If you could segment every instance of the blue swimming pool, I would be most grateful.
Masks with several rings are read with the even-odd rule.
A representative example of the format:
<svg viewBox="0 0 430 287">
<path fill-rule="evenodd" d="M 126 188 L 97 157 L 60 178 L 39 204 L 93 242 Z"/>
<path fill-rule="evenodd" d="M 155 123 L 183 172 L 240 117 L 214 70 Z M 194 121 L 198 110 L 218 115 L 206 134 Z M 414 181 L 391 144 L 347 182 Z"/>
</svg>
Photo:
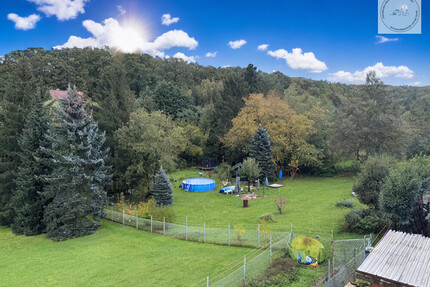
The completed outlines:
<svg viewBox="0 0 430 287">
<path fill-rule="evenodd" d="M 182 181 L 180 187 L 187 191 L 199 192 L 210 191 L 215 189 L 215 181 L 211 179 L 203 178 L 189 178 L 187 179 Z"/>
</svg>

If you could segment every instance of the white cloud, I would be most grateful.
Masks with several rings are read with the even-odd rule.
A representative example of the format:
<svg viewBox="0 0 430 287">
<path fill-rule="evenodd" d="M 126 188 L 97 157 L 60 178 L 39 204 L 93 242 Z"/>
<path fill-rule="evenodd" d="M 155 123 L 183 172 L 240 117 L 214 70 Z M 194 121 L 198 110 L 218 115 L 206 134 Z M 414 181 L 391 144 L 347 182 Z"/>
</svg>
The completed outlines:
<svg viewBox="0 0 430 287">
<path fill-rule="evenodd" d="M 172 48 L 173 47 L 185 47 L 190 49 L 191 50 L 195 49 L 197 47 L 198 43 L 193 37 L 189 37 L 189 35 L 185 32 L 181 30 L 172 30 L 167 32 L 156 38 L 154 42 L 153 43 L 155 49 L 163 50 Z"/>
<path fill-rule="evenodd" d="M 116 6 L 120 14 L 118 15 L 121 16 L 122 16 L 126 14 L 126 10 L 121 6 L 123 5 L 118 5 Z"/>
<path fill-rule="evenodd" d="M 161 19 L 162 21 L 162 25 L 164 25 L 168 26 L 174 23 L 176 23 L 181 19 L 178 17 L 174 17 L 172 18 L 170 14 L 163 14 Z"/>
<path fill-rule="evenodd" d="M 26 17 L 21 17 L 15 13 L 11 13 L 6 17 L 10 20 L 15 23 L 15 28 L 21 30 L 29 30 L 35 28 L 37 22 L 41 19 L 39 15 L 35 14 L 32 14 Z"/>
<path fill-rule="evenodd" d="M 194 63 L 196 62 L 196 58 L 198 57 L 194 56 L 187 56 L 183 53 L 182 52 L 178 52 L 171 57 L 176 58 L 178 58 L 190 63 Z"/>
<path fill-rule="evenodd" d="M 55 45 L 54 49 L 70 48 L 75 47 L 81 48 L 88 47 L 96 47 L 100 48 L 107 46 L 117 49 L 122 52 L 129 53 L 139 51 L 153 55 L 151 56 L 165 57 L 164 51 L 174 47 L 184 47 L 191 50 L 196 48 L 198 43 L 195 39 L 182 30 L 175 30 L 169 31 L 159 36 L 152 42 L 148 41 L 142 32 L 143 28 L 136 25 L 130 26 L 120 24 L 116 19 L 109 18 L 100 23 L 89 20 L 83 21 L 83 25 L 93 36 L 89 38 L 83 38 L 75 36 L 71 36 L 65 44 L 56 46 Z"/>
<path fill-rule="evenodd" d="M 212 58 L 216 57 L 217 53 L 217 51 L 213 52 L 209 52 L 205 54 L 207 55 L 204 56 L 208 57 L 212 57 Z"/>
<path fill-rule="evenodd" d="M 355 71 L 354 73 L 349 72 L 341 71 L 331 74 L 333 76 L 329 80 L 337 82 L 365 82 L 367 73 L 371 71 L 375 71 L 377 77 L 382 78 L 386 78 L 392 76 L 399 78 L 404 78 L 409 79 L 414 77 L 414 71 L 403 65 L 399 66 L 385 66 L 380 62 L 372 66 L 368 66 L 363 70 L 359 71 Z"/>
<path fill-rule="evenodd" d="M 320 73 L 328 69 L 325 63 L 319 60 L 315 57 L 314 53 L 311 52 L 303 53 L 302 49 L 298 48 L 294 48 L 291 53 L 290 53 L 284 49 L 279 49 L 275 51 L 268 51 L 267 54 L 273 57 L 277 58 L 284 59 L 289 67 L 293 69 L 304 69 L 308 70 L 312 73 Z"/>
<path fill-rule="evenodd" d="M 376 38 L 378 39 L 376 43 L 376 44 L 380 44 L 388 42 L 392 42 L 397 41 L 400 39 L 398 38 L 389 38 L 382 36 L 377 35 Z"/>
<path fill-rule="evenodd" d="M 417 86 L 421 85 L 421 82 L 417 81 L 412 84 L 413 86 Z"/>
<path fill-rule="evenodd" d="M 241 40 L 231 41 L 227 44 L 233 49 L 238 49 L 240 48 L 247 43 L 247 41 L 242 39 Z"/>
<path fill-rule="evenodd" d="M 59 21 L 63 21 L 72 19 L 76 18 L 78 14 L 85 13 L 84 7 L 86 2 L 90 0 L 26 0 L 34 3 L 38 6 L 37 9 L 42 12 L 49 16 L 55 15 Z"/>
<path fill-rule="evenodd" d="M 269 45 L 267 44 L 262 44 L 258 46 L 257 50 L 262 51 L 268 50 L 267 49 Z"/>
</svg>

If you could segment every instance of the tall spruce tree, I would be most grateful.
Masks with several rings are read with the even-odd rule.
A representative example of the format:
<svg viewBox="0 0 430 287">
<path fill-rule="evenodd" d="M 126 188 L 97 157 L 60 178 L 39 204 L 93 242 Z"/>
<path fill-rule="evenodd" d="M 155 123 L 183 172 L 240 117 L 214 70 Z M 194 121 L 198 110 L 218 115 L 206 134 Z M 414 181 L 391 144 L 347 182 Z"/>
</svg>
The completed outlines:
<svg viewBox="0 0 430 287">
<path fill-rule="evenodd" d="M 273 161 L 271 150 L 271 144 L 269 136 L 266 129 L 265 129 L 260 126 L 255 133 L 251 141 L 250 146 L 250 154 L 249 152 L 250 157 L 255 158 L 261 171 L 260 175 L 260 179 L 265 179 L 266 177 L 270 180 L 274 180 L 276 177 L 276 167 Z"/>
<path fill-rule="evenodd" d="M 173 201 L 173 190 L 168 177 L 162 167 L 161 166 L 159 170 L 157 173 L 154 178 L 154 185 L 151 194 L 154 198 L 155 199 L 157 204 L 160 205 L 166 206 L 167 205 L 172 205 Z"/>
<path fill-rule="evenodd" d="M 44 201 L 41 195 L 44 191 L 46 183 L 43 177 L 49 170 L 49 165 L 47 156 L 42 147 L 46 145 L 46 139 L 45 135 L 48 128 L 48 117 L 40 100 L 33 108 L 27 116 L 23 131 L 18 143 L 21 150 L 20 155 L 20 163 L 15 181 L 16 188 L 11 199 L 11 207 L 14 211 L 15 216 L 12 225 L 12 230 L 15 234 L 36 235 L 44 231 L 43 217 Z"/>
<path fill-rule="evenodd" d="M 25 121 L 26 116 L 37 98 L 43 97 L 43 93 L 41 93 L 40 84 L 33 73 L 33 66 L 34 64 L 30 58 L 31 51 L 17 51 L 9 54 L 5 57 L 4 66 L 7 68 L 2 72 L 0 84 L 0 127 L 1 125 L 0 134 L 0 225 L 12 225 L 14 214 L 11 204 L 12 191 L 15 190 L 15 181 L 20 163 L 20 149 L 18 143 Z"/>
<path fill-rule="evenodd" d="M 53 156 L 53 171 L 45 177 L 50 182 L 45 195 L 50 202 L 44 212 L 44 221 L 49 238 L 57 241 L 69 238 L 82 236 L 94 233 L 99 227 L 98 223 L 104 216 L 104 206 L 107 201 L 106 189 L 111 180 L 109 169 L 105 164 L 109 149 L 104 149 L 105 134 L 98 131 L 98 123 L 92 120 L 92 115 L 85 110 L 86 101 L 83 96 L 78 93 L 76 89 L 69 88 L 67 97 L 59 100 L 59 106 L 55 113 L 55 117 L 50 127 L 48 134 L 50 141 L 50 148 L 46 150 Z"/>
</svg>

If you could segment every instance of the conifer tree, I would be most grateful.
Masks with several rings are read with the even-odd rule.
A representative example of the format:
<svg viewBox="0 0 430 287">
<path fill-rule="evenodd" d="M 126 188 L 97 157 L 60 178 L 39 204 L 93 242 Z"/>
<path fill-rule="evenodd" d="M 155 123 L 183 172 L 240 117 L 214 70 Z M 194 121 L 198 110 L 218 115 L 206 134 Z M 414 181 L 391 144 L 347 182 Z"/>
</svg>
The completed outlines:
<svg viewBox="0 0 430 287">
<path fill-rule="evenodd" d="M 255 133 L 250 144 L 250 154 L 249 152 L 250 157 L 255 158 L 261 171 L 260 178 L 264 180 L 266 177 L 270 180 L 274 180 L 276 177 L 276 168 L 272 158 L 271 149 L 271 144 L 269 136 L 266 130 L 260 125 L 259 129 Z"/>
<path fill-rule="evenodd" d="M 13 190 L 16 188 L 15 181 L 20 163 L 20 149 L 18 143 L 25 121 L 26 116 L 29 112 L 36 99 L 44 96 L 38 87 L 40 84 L 37 80 L 32 72 L 33 64 L 28 55 L 29 52 L 16 51 L 6 56 L 4 64 L 7 69 L 2 73 L 1 77 L 3 81 L 0 85 L 0 170 L 0 225 L 11 225 L 14 217 L 14 213 L 11 207 L 11 199 Z"/>
<path fill-rule="evenodd" d="M 151 194 L 154 198 L 155 199 L 157 204 L 160 205 L 166 206 L 167 205 L 172 205 L 173 201 L 173 190 L 168 177 L 162 167 L 161 166 L 159 170 L 157 173 L 154 178 L 154 185 Z"/>
<path fill-rule="evenodd" d="M 43 215 L 44 202 L 41 195 L 44 191 L 46 183 L 43 177 L 49 170 L 48 160 L 46 155 L 42 148 L 46 143 L 45 135 L 48 128 L 48 118 L 40 100 L 33 108 L 28 115 L 20 138 L 18 142 L 20 149 L 20 163 L 15 181 L 16 188 L 11 199 L 11 207 L 14 211 L 15 216 L 12 225 L 12 230 L 15 234 L 36 235 L 44 232 Z"/>
<path fill-rule="evenodd" d="M 55 114 L 55 118 L 51 124 L 48 136 L 51 145 L 47 150 L 53 157 L 53 171 L 45 177 L 49 183 L 44 196 L 50 201 L 44 212 L 44 221 L 48 236 L 54 240 L 63 240 L 68 238 L 82 236 L 94 233 L 99 227 L 98 223 L 104 216 L 104 206 L 107 201 L 106 187 L 111 181 L 110 169 L 104 164 L 108 154 L 108 149 L 104 149 L 105 134 L 98 131 L 98 123 L 92 120 L 91 114 L 86 111 L 84 97 L 77 92 L 76 88 L 72 89 L 68 88 L 68 97 L 60 100 L 58 109 Z"/>
</svg>

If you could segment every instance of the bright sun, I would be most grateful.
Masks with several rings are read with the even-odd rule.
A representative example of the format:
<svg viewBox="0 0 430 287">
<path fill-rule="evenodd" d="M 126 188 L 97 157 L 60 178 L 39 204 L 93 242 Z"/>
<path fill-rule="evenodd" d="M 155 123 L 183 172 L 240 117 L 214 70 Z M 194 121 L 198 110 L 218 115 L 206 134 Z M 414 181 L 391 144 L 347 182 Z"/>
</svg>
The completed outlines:
<svg viewBox="0 0 430 287">
<path fill-rule="evenodd" d="M 116 30 L 113 35 L 115 46 L 120 51 L 127 53 L 132 53 L 140 50 L 144 47 L 146 42 L 147 42 L 145 32 L 143 27 L 140 23 L 130 22 L 122 23 Z"/>
</svg>

